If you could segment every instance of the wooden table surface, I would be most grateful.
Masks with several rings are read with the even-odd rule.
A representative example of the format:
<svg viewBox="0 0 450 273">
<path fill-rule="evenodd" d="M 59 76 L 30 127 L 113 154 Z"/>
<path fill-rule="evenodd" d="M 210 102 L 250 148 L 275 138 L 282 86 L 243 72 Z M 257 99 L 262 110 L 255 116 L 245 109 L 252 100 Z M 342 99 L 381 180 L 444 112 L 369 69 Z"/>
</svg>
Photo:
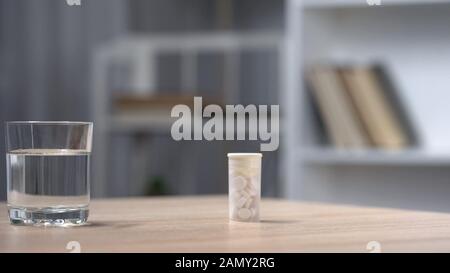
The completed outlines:
<svg viewBox="0 0 450 273">
<path fill-rule="evenodd" d="M 223 196 L 208 196 L 202 197 L 150 198 L 118 199 L 96 200 L 91 203 L 91 214 L 88 225 L 68 228 L 12 226 L 7 219 L 6 205 L 1 205 L 0 232 L 0 252 L 70 252 L 66 248 L 70 241 L 80 242 L 81 252 L 368 252 L 367 247 L 368 243 L 374 241 L 378 242 L 382 252 L 433 252 L 450 251 L 450 214 L 374 208 L 356 207 L 282 201 L 271 199 L 263 200 L 260 223 L 230 222 L 227 217 L 227 199 Z"/>
</svg>

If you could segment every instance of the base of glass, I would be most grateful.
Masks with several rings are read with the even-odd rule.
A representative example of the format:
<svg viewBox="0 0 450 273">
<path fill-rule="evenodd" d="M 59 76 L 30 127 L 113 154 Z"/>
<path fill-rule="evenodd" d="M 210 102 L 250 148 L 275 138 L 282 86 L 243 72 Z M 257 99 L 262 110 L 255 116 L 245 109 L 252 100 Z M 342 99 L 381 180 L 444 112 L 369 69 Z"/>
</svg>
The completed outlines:
<svg viewBox="0 0 450 273">
<path fill-rule="evenodd" d="M 54 208 L 32 209 L 28 208 L 8 206 L 9 215 L 10 223 L 17 225 L 39 225 L 60 226 L 81 225 L 87 222 L 89 211 L 88 207 L 66 208 Z"/>
</svg>

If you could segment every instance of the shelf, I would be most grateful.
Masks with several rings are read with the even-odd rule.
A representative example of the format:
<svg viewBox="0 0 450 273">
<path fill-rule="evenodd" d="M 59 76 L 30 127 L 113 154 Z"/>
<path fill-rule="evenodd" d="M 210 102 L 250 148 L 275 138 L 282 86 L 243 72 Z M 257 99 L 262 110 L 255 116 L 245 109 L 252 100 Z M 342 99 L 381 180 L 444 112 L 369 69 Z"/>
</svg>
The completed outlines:
<svg viewBox="0 0 450 273">
<path fill-rule="evenodd" d="M 350 151 L 346 150 L 338 150 L 330 148 L 313 148 L 302 150 L 299 154 L 300 159 L 309 164 L 334 165 L 356 165 L 405 166 L 450 166 L 450 153 L 444 153 L 430 152 L 416 149 L 401 151 L 364 150 L 354 150 Z"/>
<path fill-rule="evenodd" d="M 170 52 L 183 53 L 192 52 L 196 53 L 204 51 L 209 52 L 227 52 L 231 50 L 260 49 L 277 48 L 282 44 L 284 33 L 277 31 L 249 31 L 245 32 L 226 31 L 222 32 L 192 32 L 177 34 L 157 34 L 153 35 L 133 34 L 129 34 L 117 40 L 117 42 L 104 49 L 114 52 L 116 55 L 129 54 L 130 48 L 138 52 L 142 51 L 153 52 Z"/>
<path fill-rule="evenodd" d="M 391 6 L 400 5 L 404 6 L 409 5 L 420 5 L 443 4 L 450 4 L 450 0 L 381 0 L 381 6 L 370 6 L 366 0 L 337 0 L 339 1 L 333 0 L 294 0 L 298 6 L 301 6 L 307 8 L 329 8 L 352 7 L 360 7 L 377 8 L 385 6 Z"/>
</svg>

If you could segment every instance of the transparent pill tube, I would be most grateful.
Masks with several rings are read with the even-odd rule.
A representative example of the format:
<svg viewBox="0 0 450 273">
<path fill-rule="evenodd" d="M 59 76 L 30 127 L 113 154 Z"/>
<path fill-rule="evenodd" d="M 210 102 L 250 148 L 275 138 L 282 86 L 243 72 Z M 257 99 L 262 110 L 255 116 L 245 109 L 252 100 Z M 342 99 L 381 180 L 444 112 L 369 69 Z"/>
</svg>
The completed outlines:
<svg viewBox="0 0 450 273">
<path fill-rule="evenodd" d="M 249 222 L 258 222 L 260 218 L 261 181 L 261 168 L 262 154 L 258 153 L 228 153 L 229 169 L 229 216 L 231 220 Z"/>
</svg>

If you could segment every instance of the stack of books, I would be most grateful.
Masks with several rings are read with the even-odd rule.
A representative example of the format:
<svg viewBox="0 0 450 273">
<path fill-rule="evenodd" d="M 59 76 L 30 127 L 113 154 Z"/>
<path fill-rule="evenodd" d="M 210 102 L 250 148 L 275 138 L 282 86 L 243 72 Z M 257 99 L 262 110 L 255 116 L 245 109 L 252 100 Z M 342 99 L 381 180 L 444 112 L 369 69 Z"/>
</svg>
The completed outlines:
<svg viewBox="0 0 450 273">
<path fill-rule="evenodd" d="M 398 95 L 384 68 L 380 65 L 360 66 L 348 66 L 316 65 L 306 70 L 306 83 L 314 101 L 328 138 L 333 145 L 338 148 L 356 149 L 369 148 L 378 148 L 392 150 L 399 150 L 415 144 L 416 139 L 412 124 L 409 119 Z"/>
</svg>

